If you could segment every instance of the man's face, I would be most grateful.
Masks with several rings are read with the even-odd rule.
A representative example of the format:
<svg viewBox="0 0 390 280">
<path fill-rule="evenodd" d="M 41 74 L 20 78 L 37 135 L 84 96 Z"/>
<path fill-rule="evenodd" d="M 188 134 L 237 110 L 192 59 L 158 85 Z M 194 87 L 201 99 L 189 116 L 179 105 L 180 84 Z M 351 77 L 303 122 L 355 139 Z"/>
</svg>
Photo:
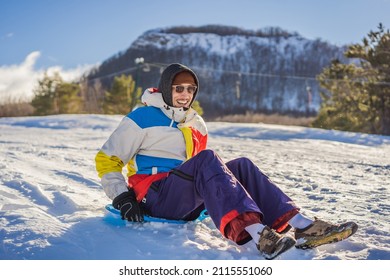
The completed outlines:
<svg viewBox="0 0 390 280">
<path fill-rule="evenodd" d="M 196 85 L 190 84 L 175 84 L 173 85 L 172 86 L 172 102 L 174 107 L 182 108 L 181 107 L 189 108 L 197 88 Z"/>
</svg>

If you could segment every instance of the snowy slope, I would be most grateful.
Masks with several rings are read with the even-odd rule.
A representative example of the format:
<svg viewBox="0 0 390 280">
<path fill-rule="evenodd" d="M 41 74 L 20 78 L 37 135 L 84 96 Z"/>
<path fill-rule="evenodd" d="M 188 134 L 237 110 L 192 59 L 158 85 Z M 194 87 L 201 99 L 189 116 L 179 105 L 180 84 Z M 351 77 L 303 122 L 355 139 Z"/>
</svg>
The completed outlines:
<svg viewBox="0 0 390 280">
<path fill-rule="evenodd" d="M 222 237 L 209 219 L 200 223 L 192 222 L 185 225 L 147 224 L 127 224 L 114 218 L 104 210 L 104 205 L 110 203 L 99 184 L 94 165 L 94 156 L 109 135 L 120 121 L 121 116 L 85 115 L 60 115 L 46 117 L 0 118 L 0 259 L 6 260 L 19 259 L 166 259 L 230 260 L 261 259 L 252 243 L 242 246 L 238 246 Z M 283 260 L 300 259 L 321 259 L 390 260 L 390 137 L 305 128 L 258 124 L 209 123 L 210 138 L 209 147 L 216 150 L 225 160 L 243 156 L 249 157 L 299 204 L 305 214 L 335 221 L 354 220 L 361 226 L 357 233 L 348 240 L 306 251 L 292 249 L 278 258 Z"/>
</svg>

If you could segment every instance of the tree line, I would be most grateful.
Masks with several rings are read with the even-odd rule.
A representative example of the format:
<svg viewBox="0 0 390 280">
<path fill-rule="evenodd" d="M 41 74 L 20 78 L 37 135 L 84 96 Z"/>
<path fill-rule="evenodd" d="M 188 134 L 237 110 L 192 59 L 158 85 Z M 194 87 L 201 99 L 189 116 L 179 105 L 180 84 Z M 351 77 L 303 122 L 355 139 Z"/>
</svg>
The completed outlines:
<svg viewBox="0 0 390 280">
<path fill-rule="evenodd" d="M 38 81 L 38 85 L 34 90 L 34 97 L 30 104 L 35 108 L 34 115 L 41 115 L 64 114 L 91 113 L 114 114 L 126 114 L 138 106 L 142 106 L 141 101 L 142 88 L 137 86 L 135 81 L 132 76 L 123 74 L 114 78 L 111 88 L 105 91 L 99 80 L 74 83 L 64 82 L 59 73 L 55 73 L 52 77 L 45 74 L 43 78 Z M 204 114 L 199 102 L 195 101 L 193 106 L 200 114 Z"/>
<path fill-rule="evenodd" d="M 35 115 L 67 114 L 88 113 L 117 114 L 126 114 L 139 104 L 142 89 L 136 85 L 131 75 L 123 75 L 115 77 L 111 88 L 107 90 L 103 88 L 99 81 L 91 82 L 84 81 L 77 83 L 72 83 L 64 82 L 59 73 L 55 73 L 52 77 L 45 74 L 43 78 L 38 81 L 38 85 L 34 90 L 34 97 L 31 103 L 35 110 Z"/>
</svg>

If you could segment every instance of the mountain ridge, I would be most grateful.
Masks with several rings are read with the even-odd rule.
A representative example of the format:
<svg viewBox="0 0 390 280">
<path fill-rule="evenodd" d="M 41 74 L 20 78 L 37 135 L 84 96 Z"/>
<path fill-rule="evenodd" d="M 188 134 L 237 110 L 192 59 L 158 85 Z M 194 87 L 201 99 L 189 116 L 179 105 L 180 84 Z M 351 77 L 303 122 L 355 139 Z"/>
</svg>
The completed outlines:
<svg viewBox="0 0 390 280">
<path fill-rule="evenodd" d="M 343 55 L 345 47 L 336 46 L 318 39 L 310 40 L 303 37 L 296 32 L 289 32 L 278 27 L 268 27 L 257 30 L 248 30 L 237 27 L 217 25 L 207 25 L 203 26 L 177 26 L 151 29 L 145 32 L 134 41 L 125 51 L 113 56 L 105 61 L 90 74 L 89 78 L 100 78 L 108 88 L 112 79 L 111 73 L 119 72 L 132 75 L 142 88 L 155 87 L 158 83 L 159 76 L 163 68 L 170 63 L 179 62 L 187 65 L 196 71 L 200 80 L 200 91 L 199 100 L 207 116 L 218 116 L 223 114 L 252 112 L 273 113 L 313 114 L 317 112 L 321 103 L 319 86 L 316 80 L 316 76 L 335 59 L 346 61 Z M 137 65 L 134 59 L 143 57 L 145 63 Z"/>
</svg>

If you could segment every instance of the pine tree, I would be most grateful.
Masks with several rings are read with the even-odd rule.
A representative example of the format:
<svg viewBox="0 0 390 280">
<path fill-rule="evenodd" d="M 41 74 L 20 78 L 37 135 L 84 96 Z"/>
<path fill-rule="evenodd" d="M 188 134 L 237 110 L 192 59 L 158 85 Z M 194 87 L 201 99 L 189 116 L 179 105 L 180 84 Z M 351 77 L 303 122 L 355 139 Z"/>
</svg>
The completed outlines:
<svg viewBox="0 0 390 280">
<path fill-rule="evenodd" d="M 58 114 L 70 114 L 81 113 L 83 109 L 83 101 L 80 95 L 80 86 L 76 84 L 68 83 L 62 83 L 56 86 L 56 95 L 58 99 Z"/>
<path fill-rule="evenodd" d="M 345 130 L 390 135 L 390 33 L 380 24 L 377 32 L 370 32 L 367 38 L 364 39 L 362 44 L 356 44 L 349 46 L 345 54 L 349 58 L 354 59 L 354 63 L 344 65 L 338 61 L 333 61 L 330 67 L 324 69 L 318 77 L 320 84 L 326 91 L 321 93 L 323 100 L 317 119 L 313 122 L 313 126 L 331 129 Z"/>
<path fill-rule="evenodd" d="M 48 76 L 46 72 L 43 78 L 38 81 L 38 86 L 34 90 L 35 96 L 30 104 L 35 108 L 35 114 L 38 115 L 61 114 L 74 113 L 79 113 L 83 111 L 83 100 L 81 97 L 81 90 L 80 85 L 71 83 L 65 83 L 57 71 L 52 77 Z"/>
<path fill-rule="evenodd" d="M 323 101 L 321 108 L 316 120 L 313 122 L 313 126 L 329 129 L 360 131 L 364 130 L 363 126 L 370 118 L 369 106 L 367 106 L 366 93 L 360 82 L 356 78 L 361 69 L 352 64 L 345 65 L 336 60 L 334 60 L 329 68 L 325 68 L 323 72 L 318 77 L 321 87 L 327 89 L 327 92 L 322 92 L 321 94 Z"/>
<path fill-rule="evenodd" d="M 31 103 L 31 104 L 35 109 L 35 115 L 41 115 L 56 114 L 58 111 L 58 101 L 56 97 L 56 89 L 57 85 L 63 83 L 62 79 L 58 73 L 54 73 L 53 77 L 49 77 L 46 72 L 41 80 L 38 80 L 38 85 L 33 91 L 35 95 Z"/>
<path fill-rule="evenodd" d="M 201 106 L 199 101 L 197 100 L 195 100 L 192 105 L 192 108 L 201 116 L 202 116 L 204 112 L 202 107 Z"/>
<path fill-rule="evenodd" d="M 130 111 L 135 108 L 138 103 L 140 102 L 141 88 L 135 88 L 135 82 L 131 75 L 122 75 L 119 77 L 115 77 L 113 84 L 110 91 L 106 91 L 104 100 L 103 105 L 103 109 L 106 114 L 126 114 Z"/>
<path fill-rule="evenodd" d="M 379 23 L 378 31 L 371 31 L 366 38 L 364 38 L 362 45 L 354 45 L 349 48 L 346 54 L 347 57 L 361 59 L 361 67 L 366 70 L 369 81 L 367 85 L 367 90 L 372 106 L 376 113 L 376 121 L 372 132 L 390 135 L 390 34 L 389 30 L 385 30 L 383 25 Z"/>
</svg>

